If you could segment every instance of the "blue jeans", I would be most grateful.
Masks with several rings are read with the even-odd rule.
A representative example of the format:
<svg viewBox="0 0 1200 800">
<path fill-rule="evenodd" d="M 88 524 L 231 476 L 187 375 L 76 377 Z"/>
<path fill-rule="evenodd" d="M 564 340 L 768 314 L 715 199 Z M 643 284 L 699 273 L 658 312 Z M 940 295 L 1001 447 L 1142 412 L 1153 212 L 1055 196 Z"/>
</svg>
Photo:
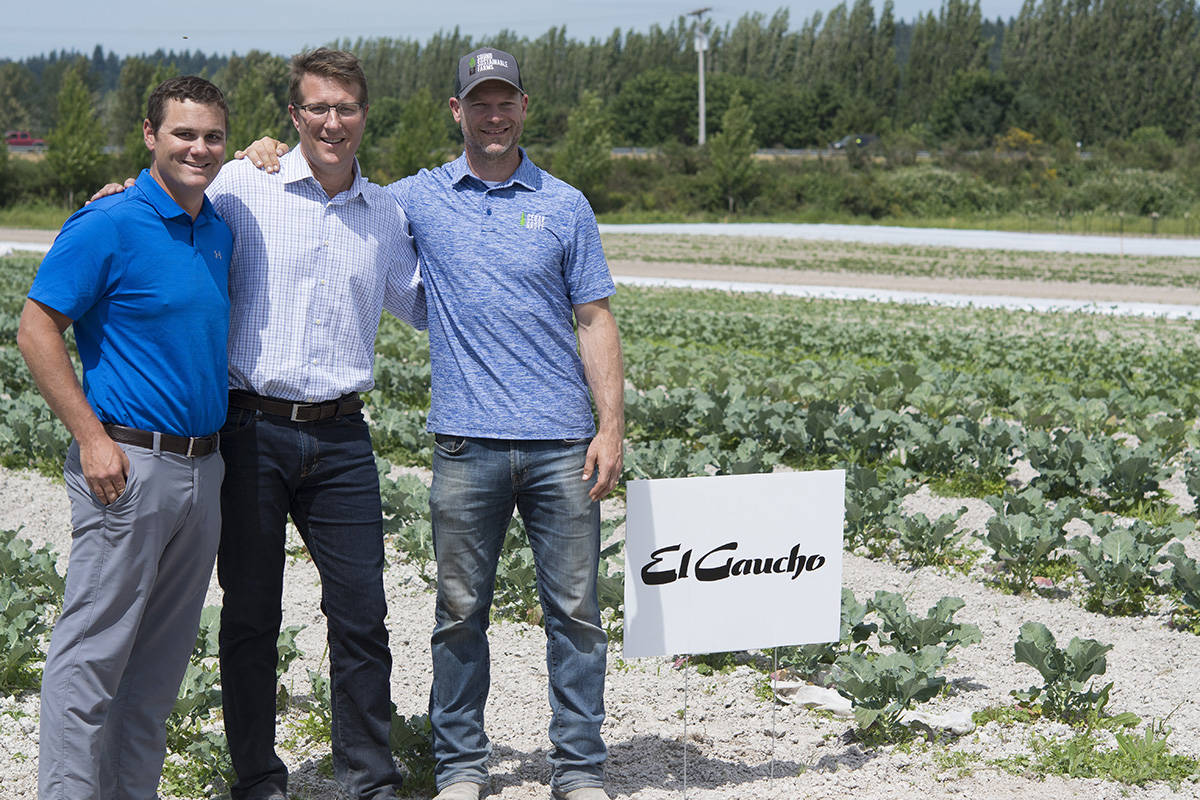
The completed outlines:
<svg viewBox="0 0 1200 800">
<path fill-rule="evenodd" d="M 227 469 L 222 489 L 223 524 L 217 562 L 219 580 L 224 593 L 220 632 L 220 653 L 225 727 L 237 780 L 231 790 L 233 800 L 256 800 L 287 792 L 287 770 L 275 751 L 277 635 L 280 629 L 286 519 L 290 513 L 321 576 L 321 609 L 327 618 L 331 676 L 332 746 L 334 776 L 356 798 L 390 798 L 401 781 L 389 749 L 391 659 L 384 616 L 382 515 L 377 473 L 368 428 L 360 412 L 319 422 L 297 423 L 282 417 L 231 407 L 220 441 Z"/>
<path fill-rule="evenodd" d="M 499 553 L 515 506 L 523 519 L 535 559 L 538 591 L 544 614 L 552 717 L 550 726 L 552 786 L 559 791 L 602 786 L 606 750 L 601 738 L 607 639 L 601 626 L 596 587 L 599 556 L 599 505 L 587 496 L 592 480 L 581 480 L 588 440 L 506 441 L 437 435 L 434 452 L 431 507 L 438 580 L 435 626 L 431 641 L 434 674 L 430 702 L 438 788 L 460 781 L 486 783 L 490 745 L 483 726 L 490 676 L 487 631 Z"/>
</svg>

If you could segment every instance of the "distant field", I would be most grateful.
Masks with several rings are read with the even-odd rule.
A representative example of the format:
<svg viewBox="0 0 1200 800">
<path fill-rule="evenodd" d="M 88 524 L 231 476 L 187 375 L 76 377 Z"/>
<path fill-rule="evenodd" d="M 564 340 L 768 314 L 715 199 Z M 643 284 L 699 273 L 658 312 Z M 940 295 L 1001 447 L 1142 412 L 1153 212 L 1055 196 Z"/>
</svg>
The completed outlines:
<svg viewBox="0 0 1200 800">
<path fill-rule="evenodd" d="M 612 261 L 630 261 L 734 265 L 811 271 L 950 278 L 983 278 L 1005 280 L 1041 280 L 1189 287 L 1200 287 L 1200 257 L 1190 258 L 1033 253 L 1027 252 L 908 246 L 888 246 L 775 238 L 625 234 L 604 234 L 603 239 L 606 255 Z"/>
</svg>

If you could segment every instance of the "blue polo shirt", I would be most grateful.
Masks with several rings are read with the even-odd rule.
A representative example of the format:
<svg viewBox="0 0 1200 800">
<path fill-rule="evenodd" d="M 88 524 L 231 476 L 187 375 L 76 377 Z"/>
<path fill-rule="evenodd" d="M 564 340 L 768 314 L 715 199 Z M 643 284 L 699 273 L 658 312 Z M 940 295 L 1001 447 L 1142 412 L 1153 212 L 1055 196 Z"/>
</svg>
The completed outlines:
<svg viewBox="0 0 1200 800">
<path fill-rule="evenodd" d="M 615 292 L 592 209 L 581 192 L 539 168 L 522 152 L 521 164 L 509 180 L 492 187 L 471 174 L 464 155 L 433 170 L 423 170 L 388 187 L 406 213 L 417 248 L 427 299 L 432 380 L 428 430 L 449 435 L 507 439 L 578 438 L 593 435 L 595 426 L 574 327 L 573 306 L 608 297 Z"/>
<path fill-rule="evenodd" d="M 231 232 L 206 198 L 195 222 L 144 169 L 133 188 L 87 205 L 68 219 L 38 270 L 29 297 L 71 318 L 81 361 L 85 396 L 101 421 L 178 435 L 199 436 L 215 433 L 224 422 L 227 402 L 228 267 L 232 245 Z"/>
</svg>

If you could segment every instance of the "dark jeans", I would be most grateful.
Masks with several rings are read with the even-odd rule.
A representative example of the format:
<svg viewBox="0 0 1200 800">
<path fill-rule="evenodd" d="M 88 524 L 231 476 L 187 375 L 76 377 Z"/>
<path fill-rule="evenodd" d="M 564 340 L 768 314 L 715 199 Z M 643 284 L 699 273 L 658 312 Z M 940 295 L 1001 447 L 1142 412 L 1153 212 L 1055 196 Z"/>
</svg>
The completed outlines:
<svg viewBox="0 0 1200 800">
<path fill-rule="evenodd" d="M 391 659 L 384 619 L 382 515 L 377 473 L 368 428 L 360 413 L 307 424 L 232 406 L 220 439 L 227 470 L 222 489 L 223 522 L 217 567 L 224 598 L 219 635 L 225 728 L 237 777 L 231 793 L 234 800 L 255 800 L 286 792 L 287 770 L 275 751 L 277 637 L 280 629 L 286 519 L 290 513 L 321 576 L 321 609 L 327 618 L 331 673 L 333 767 L 336 778 L 357 798 L 390 798 L 401 781 L 389 751 Z"/>
</svg>

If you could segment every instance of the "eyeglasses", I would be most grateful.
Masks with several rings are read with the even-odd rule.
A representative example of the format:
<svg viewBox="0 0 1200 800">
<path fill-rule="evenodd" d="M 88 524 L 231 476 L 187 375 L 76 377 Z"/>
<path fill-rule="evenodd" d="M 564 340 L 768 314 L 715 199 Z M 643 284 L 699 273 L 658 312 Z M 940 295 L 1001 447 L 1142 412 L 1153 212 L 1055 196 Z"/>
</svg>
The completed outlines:
<svg viewBox="0 0 1200 800">
<path fill-rule="evenodd" d="M 336 111 L 339 118 L 346 119 L 354 119 L 361 115 L 366 107 L 366 103 L 356 102 L 350 103 L 340 103 L 333 105 L 322 103 L 315 103 L 293 106 L 304 111 L 314 117 L 324 117 L 332 110 Z"/>
</svg>

